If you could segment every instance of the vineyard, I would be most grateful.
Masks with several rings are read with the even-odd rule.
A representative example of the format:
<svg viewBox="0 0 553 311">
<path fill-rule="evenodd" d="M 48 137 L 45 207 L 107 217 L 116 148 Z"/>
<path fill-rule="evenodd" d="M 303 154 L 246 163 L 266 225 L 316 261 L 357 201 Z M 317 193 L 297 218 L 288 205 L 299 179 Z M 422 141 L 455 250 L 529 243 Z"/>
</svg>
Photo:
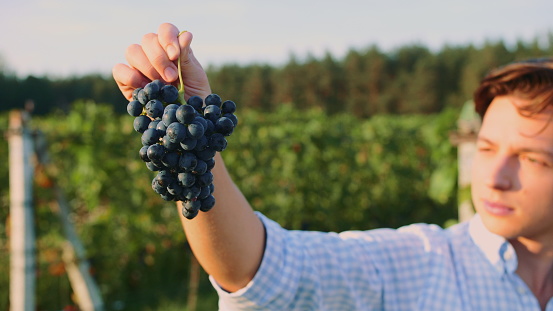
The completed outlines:
<svg viewBox="0 0 553 311">
<path fill-rule="evenodd" d="M 449 141 L 449 133 L 455 129 L 459 111 L 447 108 L 438 114 L 414 115 L 376 115 L 370 118 L 359 118 L 347 113 L 330 114 L 318 108 L 298 110 L 289 105 L 282 105 L 270 113 L 249 109 L 238 112 L 239 124 L 222 155 L 232 176 L 254 208 L 290 229 L 335 231 L 399 226 L 415 222 L 428 222 L 442 225 L 457 217 L 456 173 L 456 149 Z M 56 204 L 51 188 L 53 182 L 63 189 L 71 207 L 71 217 L 86 248 L 92 274 L 97 282 L 108 310 L 183 310 L 188 302 L 190 255 L 174 203 L 162 201 L 151 189 L 153 175 L 139 158 L 140 135 L 133 130 L 132 117 L 115 113 L 112 106 L 81 100 L 73 104 L 71 111 L 60 111 L 33 118 L 32 127 L 44 133 L 48 142 L 48 151 L 55 169 L 47 175 L 36 172 L 34 197 L 37 237 L 37 305 L 40 310 L 59 310 L 74 303 L 61 256 L 63 239 L 61 225 L 55 213 Z M 2 254 L 8 254 L 9 199 L 8 166 L 3 164 L 0 169 L 0 218 L 8 221 L 0 223 L 0 246 Z M 200 278 L 197 308 L 201 310 L 216 310 L 216 295 L 203 272 Z M 9 288 L 9 256 L 0 256 L 0 288 Z M 0 141 L 0 162 L 8 163 L 8 147 L 5 139 Z M 8 309 L 8 291 L 0 291 L 0 309 Z M 7 131 L 7 112 L 0 115 L 1 132 Z"/>
</svg>

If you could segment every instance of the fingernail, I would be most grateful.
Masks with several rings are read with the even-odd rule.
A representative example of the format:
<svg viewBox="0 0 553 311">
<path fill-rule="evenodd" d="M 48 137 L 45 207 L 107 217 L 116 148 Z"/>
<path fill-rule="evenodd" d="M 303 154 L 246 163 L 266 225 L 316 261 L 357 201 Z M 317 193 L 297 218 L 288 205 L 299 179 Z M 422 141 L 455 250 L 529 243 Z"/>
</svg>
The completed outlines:
<svg viewBox="0 0 553 311">
<path fill-rule="evenodd" d="M 167 53 L 170 59 L 172 60 L 176 60 L 178 57 L 178 50 L 175 46 L 171 45 L 170 44 L 167 48 Z"/>
<path fill-rule="evenodd" d="M 165 76 L 168 81 L 173 81 L 177 79 L 177 72 L 171 67 L 167 67 L 164 72 Z"/>
</svg>

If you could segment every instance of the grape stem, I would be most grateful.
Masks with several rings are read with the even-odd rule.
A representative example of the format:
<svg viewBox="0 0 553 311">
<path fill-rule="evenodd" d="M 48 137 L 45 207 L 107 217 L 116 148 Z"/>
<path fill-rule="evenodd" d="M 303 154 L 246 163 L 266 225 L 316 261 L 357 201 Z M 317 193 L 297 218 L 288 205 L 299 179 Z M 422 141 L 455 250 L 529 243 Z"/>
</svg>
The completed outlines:
<svg viewBox="0 0 553 311">
<path fill-rule="evenodd" d="M 179 96 L 178 95 L 178 100 L 181 104 L 185 104 L 186 102 L 184 98 L 185 91 L 183 77 L 182 79 L 181 62 L 181 53 L 179 53 L 178 62 L 177 66 L 178 66 L 179 86 L 178 92 Z M 188 31 L 184 30 L 178 34 L 177 38 L 182 34 Z"/>
</svg>

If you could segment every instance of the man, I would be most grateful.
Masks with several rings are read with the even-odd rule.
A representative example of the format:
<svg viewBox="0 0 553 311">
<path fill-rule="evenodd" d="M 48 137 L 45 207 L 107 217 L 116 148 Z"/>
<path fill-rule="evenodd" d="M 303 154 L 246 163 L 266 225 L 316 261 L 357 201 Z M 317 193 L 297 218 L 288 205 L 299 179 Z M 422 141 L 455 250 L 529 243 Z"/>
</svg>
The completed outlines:
<svg viewBox="0 0 553 311">
<path fill-rule="evenodd" d="M 229 175 L 221 158 L 217 156 L 213 173 L 215 178 L 217 206 L 208 213 L 202 213 L 190 221 L 182 218 L 183 227 L 196 257 L 206 271 L 219 294 L 221 310 L 553 310 L 553 270 L 553 126 L 549 126 L 553 112 L 553 64 L 546 61 L 512 64 L 500 69 L 486 78 L 475 94 L 476 109 L 484 116 L 478 139 L 478 151 L 473 164 L 472 196 L 478 214 L 472 220 L 445 230 L 434 225 L 416 224 L 395 230 L 389 229 L 335 233 L 288 231 L 259 213 L 255 213 Z M 128 65 L 118 63 L 113 70 L 114 77 L 125 97 L 130 98 L 133 90 L 155 79 L 174 82 L 178 76 L 175 62 L 181 55 L 181 65 L 187 96 L 198 95 L 204 97 L 211 92 L 206 74 L 190 49 L 191 33 L 179 34 L 179 30 L 171 24 L 161 24 L 157 34 L 145 34 L 141 45 L 131 45 L 127 50 Z"/>
</svg>

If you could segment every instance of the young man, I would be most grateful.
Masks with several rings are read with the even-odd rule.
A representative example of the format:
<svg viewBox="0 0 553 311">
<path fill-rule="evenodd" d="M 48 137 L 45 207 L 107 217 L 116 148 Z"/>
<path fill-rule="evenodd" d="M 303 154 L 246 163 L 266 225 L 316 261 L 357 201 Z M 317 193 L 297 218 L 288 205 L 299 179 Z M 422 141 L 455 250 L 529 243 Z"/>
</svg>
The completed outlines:
<svg viewBox="0 0 553 311">
<path fill-rule="evenodd" d="M 254 212 L 229 175 L 220 156 L 213 172 L 215 177 L 217 206 L 208 213 L 202 213 L 193 220 L 182 219 L 183 227 L 194 252 L 219 294 L 221 310 L 553 310 L 553 253 L 553 126 L 549 126 L 553 113 L 553 63 L 542 61 L 512 64 L 500 69 L 486 78 L 475 94 L 476 107 L 484 118 L 478 138 L 478 151 L 473 163 L 472 193 L 477 215 L 470 221 L 445 230 L 433 225 L 415 224 L 395 230 L 389 229 L 335 233 L 288 231 L 262 215 Z M 172 82 L 177 79 L 176 59 L 181 55 L 182 72 L 188 96 L 197 95 L 204 97 L 211 92 L 206 74 L 190 49 L 191 33 L 181 34 L 172 24 L 162 24 L 156 34 L 145 34 L 141 45 L 131 45 L 126 52 L 128 64 L 116 64 L 113 75 L 124 95 L 130 99 L 132 90 L 154 79 Z"/>
</svg>

